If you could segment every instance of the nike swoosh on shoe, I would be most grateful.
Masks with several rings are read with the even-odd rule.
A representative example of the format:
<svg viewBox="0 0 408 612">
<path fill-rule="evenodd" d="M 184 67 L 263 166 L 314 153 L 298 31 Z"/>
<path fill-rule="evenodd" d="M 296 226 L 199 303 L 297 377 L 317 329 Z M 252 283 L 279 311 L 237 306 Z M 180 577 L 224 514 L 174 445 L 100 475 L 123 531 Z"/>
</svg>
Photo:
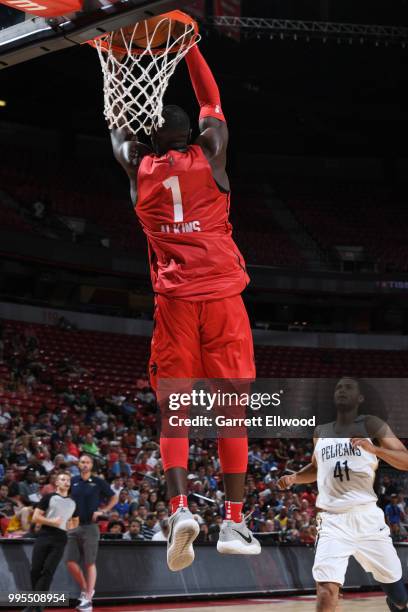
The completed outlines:
<svg viewBox="0 0 408 612">
<path fill-rule="evenodd" d="M 242 533 L 235 529 L 232 529 L 232 531 L 234 531 L 240 535 L 248 544 L 252 542 L 252 538 L 249 534 L 249 536 L 246 536 Z"/>
</svg>

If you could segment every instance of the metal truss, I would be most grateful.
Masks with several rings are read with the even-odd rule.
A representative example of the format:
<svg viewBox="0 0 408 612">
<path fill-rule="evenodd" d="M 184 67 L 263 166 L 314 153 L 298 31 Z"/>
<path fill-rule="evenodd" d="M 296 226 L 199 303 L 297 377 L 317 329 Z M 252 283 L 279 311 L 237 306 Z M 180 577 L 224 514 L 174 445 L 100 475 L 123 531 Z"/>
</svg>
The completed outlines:
<svg viewBox="0 0 408 612">
<path fill-rule="evenodd" d="M 208 25 L 245 32 L 256 35 L 263 34 L 269 35 L 278 34 L 289 35 L 293 37 L 308 37 L 358 38 L 380 40 L 396 43 L 408 43 L 408 27 L 374 25 L 317 21 L 310 21 L 245 17 L 223 16 L 211 17 L 206 21 Z"/>
</svg>

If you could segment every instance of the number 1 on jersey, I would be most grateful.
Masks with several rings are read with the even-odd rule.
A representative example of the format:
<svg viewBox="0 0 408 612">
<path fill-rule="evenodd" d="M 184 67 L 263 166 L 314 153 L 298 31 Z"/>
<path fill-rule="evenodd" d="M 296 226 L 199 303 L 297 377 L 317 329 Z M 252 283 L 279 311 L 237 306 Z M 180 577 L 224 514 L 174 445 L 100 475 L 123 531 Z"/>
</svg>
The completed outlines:
<svg viewBox="0 0 408 612">
<path fill-rule="evenodd" d="M 184 220 L 182 199 L 179 178 L 178 176 L 171 176 L 163 182 L 164 187 L 171 190 L 173 202 L 174 212 L 174 223 L 181 222 Z"/>
<path fill-rule="evenodd" d="M 334 469 L 334 475 L 333 473 L 334 478 L 340 478 L 340 481 L 343 482 L 343 472 L 340 461 L 337 461 L 337 462 Z M 349 469 L 347 460 L 346 459 L 343 463 L 346 480 L 350 481 Z"/>
</svg>

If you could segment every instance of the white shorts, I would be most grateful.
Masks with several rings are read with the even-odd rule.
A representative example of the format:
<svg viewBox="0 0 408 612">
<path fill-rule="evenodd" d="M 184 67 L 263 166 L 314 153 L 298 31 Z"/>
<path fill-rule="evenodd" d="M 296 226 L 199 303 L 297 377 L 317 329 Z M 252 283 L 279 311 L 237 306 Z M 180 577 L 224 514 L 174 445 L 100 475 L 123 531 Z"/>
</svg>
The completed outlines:
<svg viewBox="0 0 408 612">
<path fill-rule="evenodd" d="M 389 527 L 385 523 L 384 512 L 374 503 L 357 507 L 351 511 L 340 514 L 331 513 L 323 511 L 318 514 L 318 534 L 316 542 L 316 551 L 313 569 L 313 577 L 316 582 L 331 582 L 343 585 L 349 559 L 351 555 L 358 561 L 365 571 L 372 573 L 376 581 L 383 583 L 394 583 L 402 578 L 402 569 L 400 560 L 391 540 Z"/>
</svg>

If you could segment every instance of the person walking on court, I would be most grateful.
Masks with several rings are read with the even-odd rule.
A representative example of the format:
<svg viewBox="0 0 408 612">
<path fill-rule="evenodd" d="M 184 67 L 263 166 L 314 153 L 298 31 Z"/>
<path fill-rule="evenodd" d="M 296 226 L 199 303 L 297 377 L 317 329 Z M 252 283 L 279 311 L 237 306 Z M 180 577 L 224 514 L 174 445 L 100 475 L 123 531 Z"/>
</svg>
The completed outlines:
<svg viewBox="0 0 408 612">
<path fill-rule="evenodd" d="M 31 579 L 32 591 L 49 592 L 53 577 L 64 552 L 67 541 L 67 530 L 75 528 L 79 522 L 76 513 L 76 504 L 68 495 L 71 484 L 71 475 L 67 470 L 58 474 L 56 480 L 56 492 L 43 496 L 34 511 L 32 522 L 41 526 L 32 551 Z M 25 612 L 42 612 L 43 606 L 26 607 Z"/>
<path fill-rule="evenodd" d="M 72 478 L 71 489 L 71 495 L 77 506 L 77 511 L 79 519 L 79 526 L 68 533 L 68 540 L 66 560 L 68 569 L 75 580 L 79 585 L 81 590 L 80 599 L 77 609 L 83 612 L 92 612 L 92 599 L 94 595 L 97 574 L 96 563 L 100 534 L 97 522 L 98 518 L 112 509 L 118 501 L 118 497 L 112 490 L 109 485 L 104 479 L 92 475 L 93 459 L 84 453 L 79 459 L 78 466 L 81 474 Z M 105 507 L 100 508 L 103 499 L 108 500 Z M 83 561 L 85 573 L 81 569 L 80 562 Z"/>
<path fill-rule="evenodd" d="M 383 421 L 375 416 L 360 413 L 364 398 L 358 380 L 346 377 L 338 381 L 334 394 L 334 402 L 337 409 L 337 420 L 317 428 L 314 439 L 315 447 L 312 462 L 297 473 L 281 477 L 278 482 L 279 488 L 288 488 L 296 484 L 307 484 L 317 481 L 319 492 L 316 505 L 320 511 L 318 515 L 318 533 L 313 573 L 317 588 L 317 612 L 334 612 L 338 604 L 339 589 L 343 584 L 350 556 L 354 557 L 367 572 L 371 572 L 387 596 L 386 601 L 391 612 L 408 609 L 408 594 L 403 581 L 401 563 L 390 537 L 390 530 L 384 519 L 384 514 L 377 504 L 378 500 L 373 488 L 379 458 L 398 470 L 408 471 L 408 450 Z"/>
</svg>

